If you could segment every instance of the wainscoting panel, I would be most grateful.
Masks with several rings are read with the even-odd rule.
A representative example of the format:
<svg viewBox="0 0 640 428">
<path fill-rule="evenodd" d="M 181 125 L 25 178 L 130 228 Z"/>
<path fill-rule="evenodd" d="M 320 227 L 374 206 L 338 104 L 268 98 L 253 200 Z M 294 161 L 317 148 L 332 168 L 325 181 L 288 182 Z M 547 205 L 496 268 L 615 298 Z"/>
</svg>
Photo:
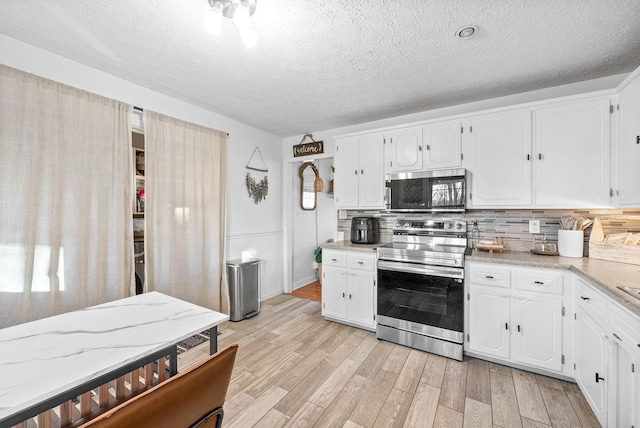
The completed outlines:
<svg viewBox="0 0 640 428">
<path fill-rule="evenodd" d="M 260 299 L 264 300 L 283 293 L 284 287 L 283 256 L 283 232 L 274 232 L 270 233 L 249 235 L 233 236 L 227 237 L 226 250 L 227 260 L 234 260 L 251 257 L 260 259 Z"/>
</svg>

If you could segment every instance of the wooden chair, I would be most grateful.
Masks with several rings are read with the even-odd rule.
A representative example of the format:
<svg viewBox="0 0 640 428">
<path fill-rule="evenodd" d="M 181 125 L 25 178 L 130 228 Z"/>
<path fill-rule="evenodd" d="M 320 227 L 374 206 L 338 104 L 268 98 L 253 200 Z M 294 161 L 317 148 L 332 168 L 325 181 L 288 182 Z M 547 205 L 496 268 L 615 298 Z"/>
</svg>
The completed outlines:
<svg viewBox="0 0 640 428">
<path fill-rule="evenodd" d="M 221 427 L 223 415 L 223 406 L 231 376 L 238 345 L 233 344 L 165 381 L 125 402 L 82 425 L 81 428 L 172 428 L 189 427 L 194 428 Z"/>
</svg>

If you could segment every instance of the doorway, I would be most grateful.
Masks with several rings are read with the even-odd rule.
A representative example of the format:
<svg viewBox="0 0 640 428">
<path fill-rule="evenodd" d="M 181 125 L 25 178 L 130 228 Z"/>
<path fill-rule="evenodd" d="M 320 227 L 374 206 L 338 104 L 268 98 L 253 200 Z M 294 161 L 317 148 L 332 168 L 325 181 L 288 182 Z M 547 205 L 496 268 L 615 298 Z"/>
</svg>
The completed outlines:
<svg viewBox="0 0 640 428">
<path fill-rule="evenodd" d="M 292 288 L 293 294 L 300 289 L 301 294 L 321 295 L 320 286 L 318 282 L 314 251 L 322 243 L 332 240 L 337 229 L 337 223 L 335 203 L 332 193 L 329 193 L 329 184 L 333 177 L 332 167 L 333 163 L 333 157 L 312 160 L 318 171 L 319 176 L 324 182 L 324 189 L 317 193 L 317 199 L 316 208 L 312 210 L 302 210 L 301 203 L 300 179 L 298 172 L 304 161 L 309 163 L 309 159 L 292 162 L 290 168 L 291 185 L 289 189 L 290 199 L 290 247 L 291 263 L 290 267 Z M 306 286 L 310 287 L 303 290 L 301 288 Z"/>
</svg>

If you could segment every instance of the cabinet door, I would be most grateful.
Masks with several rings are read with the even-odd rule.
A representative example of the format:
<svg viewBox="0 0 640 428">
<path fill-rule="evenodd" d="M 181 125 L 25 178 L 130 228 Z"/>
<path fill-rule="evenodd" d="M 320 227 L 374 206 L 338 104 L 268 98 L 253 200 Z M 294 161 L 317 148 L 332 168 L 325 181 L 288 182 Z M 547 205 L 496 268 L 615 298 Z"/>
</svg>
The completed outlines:
<svg viewBox="0 0 640 428">
<path fill-rule="evenodd" d="M 358 206 L 362 208 L 384 208 L 384 190 L 385 186 L 384 175 L 384 160 L 383 133 L 375 133 L 359 137 L 359 169 Z"/>
<path fill-rule="evenodd" d="M 347 285 L 347 320 L 354 323 L 369 327 L 374 327 L 374 272 L 356 271 L 351 270 L 348 274 Z"/>
<path fill-rule="evenodd" d="M 536 109 L 535 114 L 535 142 L 534 159 L 536 179 L 536 189 L 535 202 L 536 206 L 566 207 L 583 207 L 606 206 L 610 204 L 610 111 L 610 103 L 608 98 L 575 102 L 551 107 Z"/>
<path fill-rule="evenodd" d="M 471 191 L 469 197 L 469 205 L 473 207 L 496 206 L 530 206 L 532 202 L 531 193 L 531 112 L 526 110 L 479 117 L 470 120 L 464 131 L 469 131 L 466 137 L 471 140 Z"/>
<path fill-rule="evenodd" d="M 509 360 L 510 352 L 509 340 L 510 316 L 510 296 L 507 291 L 488 286 L 471 284 L 469 290 L 470 294 L 469 311 L 469 349 L 476 352 Z"/>
<path fill-rule="evenodd" d="M 528 365 L 558 372 L 562 372 L 562 298 L 542 297 L 534 295 L 521 295 L 517 294 L 512 297 L 512 355 L 514 360 Z"/>
<path fill-rule="evenodd" d="M 339 268 L 325 267 L 323 270 L 322 297 L 322 315 L 325 316 L 343 320 L 347 320 L 346 291 L 347 277 L 345 268 Z"/>
<path fill-rule="evenodd" d="M 610 367 L 609 397 L 611 397 L 609 401 L 608 418 L 609 426 L 624 427 L 640 427 L 640 377 L 638 365 L 640 362 L 639 353 L 631 348 L 617 344 L 614 348 L 613 352 L 614 360 Z"/>
<path fill-rule="evenodd" d="M 619 119 L 619 130 L 618 149 L 619 157 L 617 177 L 618 181 L 617 192 L 617 206 L 640 206 L 640 168 L 637 167 L 640 163 L 640 77 L 636 77 L 634 81 L 620 92 L 619 99 L 620 114 Z"/>
<path fill-rule="evenodd" d="M 606 368 L 606 346 L 605 333 L 600 325 L 584 312 L 582 308 L 578 306 L 576 317 L 576 371 L 575 375 L 576 381 L 599 422 L 604 426 L 606 415 L 606 388 L 605 381 L 607 377 Z"/>
<path fill-rule="evenodd" d="M 358 137 L 347 138 L 336 140 L 336 149 L 334 161 L 335 163 L 335 175 L 334 194 L 337 206 L 347 208 L 352 207 L 354 208 L 358 206 L 358 184 L 359 180 L 358 149 Z"/>
<path fill-rule="evenodd" d="M 385 132 L 385 172 L 418 171 L 422 169 L 423 165 L 423 140 L 422 129 L 420 127 L 406 128 Z"/>
<path fill-rule="evenodd" d="M 462 142 L 461 125 L 459 120 L 451 121 L 427 125 L 422 128 L 423 136 L 423 169 L 431 169 L 460 167 L 462 163 L 461 152 Z"/>
</svg>

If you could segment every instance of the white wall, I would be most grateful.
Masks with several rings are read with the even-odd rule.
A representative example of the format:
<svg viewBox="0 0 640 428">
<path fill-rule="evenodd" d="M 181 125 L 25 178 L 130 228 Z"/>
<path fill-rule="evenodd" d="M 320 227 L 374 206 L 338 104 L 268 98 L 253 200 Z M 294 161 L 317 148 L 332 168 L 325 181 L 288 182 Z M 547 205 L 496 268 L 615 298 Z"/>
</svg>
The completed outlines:
<svg viewBox="0 0 640 428">
<path fill-rule="evenodd" d="M 0 60 L 2 64 L 142 108 L 229 133 L 227 153 L 227 175 L 228 183 L 227 206 L 227 259 L 240 258 L 244 250 L 256 257 L 265 259 L 262 265 L 262 298 L 282 293 L 283 285 L 283 251 L 277 251 L 272 245 L 277 245 L 282 248 L 283 231 L 282 220 L 282 140 L 276 136 L 226 117 L 135 84 L 0 34 Z M 245 167 L 256 146 L 259 146 L 269 171 L 269 193 L 265 201 L 257 205 L 248 197 L 244 179 L 246 171 Z"/>
</svg>

